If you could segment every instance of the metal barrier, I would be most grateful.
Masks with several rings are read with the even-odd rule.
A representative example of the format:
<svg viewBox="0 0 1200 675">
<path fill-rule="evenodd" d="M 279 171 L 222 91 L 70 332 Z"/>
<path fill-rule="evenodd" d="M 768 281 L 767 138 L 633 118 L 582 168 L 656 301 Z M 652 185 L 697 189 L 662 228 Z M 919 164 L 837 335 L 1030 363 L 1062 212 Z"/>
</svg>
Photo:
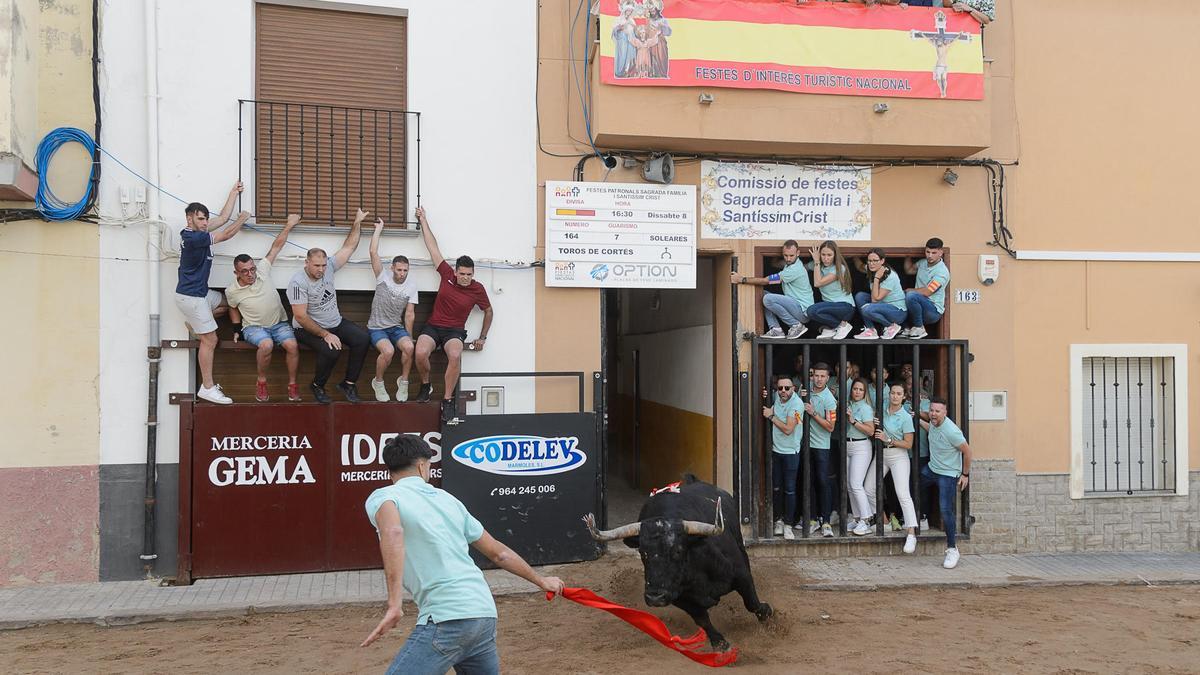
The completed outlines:
<svg viewBox="0 0 1200 675">
<path fill-rule="evenodd" d="M 920 457 L 919 447 L 926 434 L 920 425 L 922 401 L 927 398 L 923 379 L 932 372 L 930 391 L 946 391 L 949 417 L 957 423 L 969 440 L 969 365 L 972 358 L 967 340 L 878 341 L 865 343 L 848 340 L 818 340 L 812 339 L 778 340 L 753 337 L 751 371 L 738 373 L 739 425 L 736 470 L 743 524 L 751 525 L 753 538 L 770 539 L 776 516 L 773 512 L 772 489 L 771 436 L 768 424 L 758 412 L 761 406 L 771 405 L 770 392 L 764 402 L 762 390 L 775 374 L 776 349 L 791 347 L 799 349 L 803 382 L 796 385 L 808 389 L 807 374 L 813 362 L 813 348 L 836 349 L 839 379 L 837 413 L 833 435 L 838 447 L 831 451 L 831 464 L 836 465 L 834 487 L 840 497 L 834 507 L 839 517 L 837 536 L 845 537 L 849 502 L 846 475 L 847 426 L 844 413 L 850 400 L 845 381 L 852 352 L 867 353 L 880 375 L 886 367 L 885 349 L 894 354 L 906 355 L 914 373 L 911 406 L 915 429 L 911 454 L 910 491 L 918 517 L 923 512 L 919 470 L 928 459 Z M 813 462 L 808 425 L 806 417 L 802 429 L 800 480 L 797 487 L 799 520 L 803 525 L 800 541 L 811 537 L 808 524 L 814 515 Z M 875 466 L 876 494 L 875 513 L 883 515 L 884 502 L 883 449 L 881 441 L 872 440 Z M 961 492 L 957 511 L 960 537 L 969 538 L 973 517 L 970 512 L 970 487 Z M 872 399 L 876 418 L 886 403 L 884 387 L 875 387 L 868 395 Z M 924 372 L 921 367 L 923 352 L 931 357 L 938 367 Z M 876 517 L 875 536 L 884 536 L 884 519 Z"/>
</svg>

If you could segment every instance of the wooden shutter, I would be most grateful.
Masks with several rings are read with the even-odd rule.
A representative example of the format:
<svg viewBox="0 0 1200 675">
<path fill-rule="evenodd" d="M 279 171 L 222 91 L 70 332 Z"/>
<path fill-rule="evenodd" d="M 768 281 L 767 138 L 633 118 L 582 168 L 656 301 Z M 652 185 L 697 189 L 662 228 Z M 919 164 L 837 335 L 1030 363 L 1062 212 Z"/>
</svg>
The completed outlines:
<svg viewBox="0 0 1200 675">
<path fill-rule="evenodd" d="M 406 22 L 405 17 L 257 3 L 257 28 L 255 130 L 257 218 L 281 220 L 290 212 L 299 212 L 308 224 L 349 225 L 359 205 L 393 225 L 405 222 L 406 173 L 405 154 L 408 124 L 416 124 L 406 110 Z"/>
</svg>

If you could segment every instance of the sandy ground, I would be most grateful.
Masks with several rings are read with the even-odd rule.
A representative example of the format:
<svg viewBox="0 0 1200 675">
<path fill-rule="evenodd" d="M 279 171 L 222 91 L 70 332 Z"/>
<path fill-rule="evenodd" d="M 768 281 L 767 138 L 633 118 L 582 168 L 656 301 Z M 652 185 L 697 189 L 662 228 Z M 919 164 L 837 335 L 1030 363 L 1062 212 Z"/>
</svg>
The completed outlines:
<svg viewBox="0 0 1200 675">
<path fill-rule="evenodd" d="M 1054 673 L 1200 672 L 1200 586 L 1136 586 L 1034 587 L 957 590 L 910 589 L 868 592 L 797 591 L 797 577 L 779 562 L 766 560 L 755 565 L 761 595 L 778 610 L 778 618 L 764 629 L 744 610 L 734 594 L 713 611 L 714 622 L 742 653 L 736 671 L 758 673 L 837 672 L 1021 672 Z M 242 673 L 305 672 L 322 673 L 382 672 L 405 638 L 415 618 L 410 604 L 400 628 L 369 649 L 356 647 L 374 625 L 383 609 L 349 608 L 215 620 L 165 622 L 108 628 L 89 625 L 57 625 L 0 633 L 0 672 Z M 608 614 L 559 599 L 552 602 L 526 594 L 499 599 L 501 657 L 505 673 L 697 673 L 709 670 L 665 649 Z M 639 560 L 624 556 L 565 568 L 568 584 L 585 586 L 626 605 L 643 608 Z M 669 608 L 655 612 L 678 634 L 690 635 L 696 628 L 680 610 Z"/>
</svg>

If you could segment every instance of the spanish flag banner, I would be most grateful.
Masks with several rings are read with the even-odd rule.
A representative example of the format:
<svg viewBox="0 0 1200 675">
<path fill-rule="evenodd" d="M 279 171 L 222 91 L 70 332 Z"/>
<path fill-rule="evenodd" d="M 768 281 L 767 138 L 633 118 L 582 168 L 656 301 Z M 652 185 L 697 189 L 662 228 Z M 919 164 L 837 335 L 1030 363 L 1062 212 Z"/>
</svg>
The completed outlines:
<svg viewBox="0 0 1200 675">
<path fill-rule="evenodd" d="M 892 97 L 980 100 L 984 93 L 981 25 L 969 14 L 946 8 L 879 6 L 822 2 L 797 3 L 779 0 L 600 0 L 600 66 L 602 83 L 623 86 L 681 86 L 779 90 L 789 92 Z"/>
</svg>

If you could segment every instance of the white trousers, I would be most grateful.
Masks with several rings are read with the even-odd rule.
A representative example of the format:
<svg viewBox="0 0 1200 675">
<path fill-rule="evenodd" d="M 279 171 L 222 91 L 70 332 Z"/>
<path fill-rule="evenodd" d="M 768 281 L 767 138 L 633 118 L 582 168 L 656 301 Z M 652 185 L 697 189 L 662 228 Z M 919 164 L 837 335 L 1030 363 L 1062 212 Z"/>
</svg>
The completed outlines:
<svg viewBox="0 0 1200 675">
<path fill-rule="evenodd" d="M 883 452 L 884 464 L 884 478 L 890 471 L 901 508 L 904 520 L 903 527 L 909 528 L 918 526 L 914 505 L 910 492 L 910 479 L 911 465 L 908 451 L 901 448 L 884 448 Z M 876 501 L 875 486 L 876 482 L 875 473 L 875 466 L 872 462 L 864 481 L 864 485 L 868 502 L 873 506 Z"/>
<path fill-rule="evenodd" d="M 868 491 L 864 486 L 873 455 L 872 443 L 868 438 L 858 440 L 848 440 L 847 445 L 848 470 L 846 474 L 852 514 L 856 519 L 865 519 L 874 512 L 873 505 L 873 499 L 868 496 Z"/>
</svg>

